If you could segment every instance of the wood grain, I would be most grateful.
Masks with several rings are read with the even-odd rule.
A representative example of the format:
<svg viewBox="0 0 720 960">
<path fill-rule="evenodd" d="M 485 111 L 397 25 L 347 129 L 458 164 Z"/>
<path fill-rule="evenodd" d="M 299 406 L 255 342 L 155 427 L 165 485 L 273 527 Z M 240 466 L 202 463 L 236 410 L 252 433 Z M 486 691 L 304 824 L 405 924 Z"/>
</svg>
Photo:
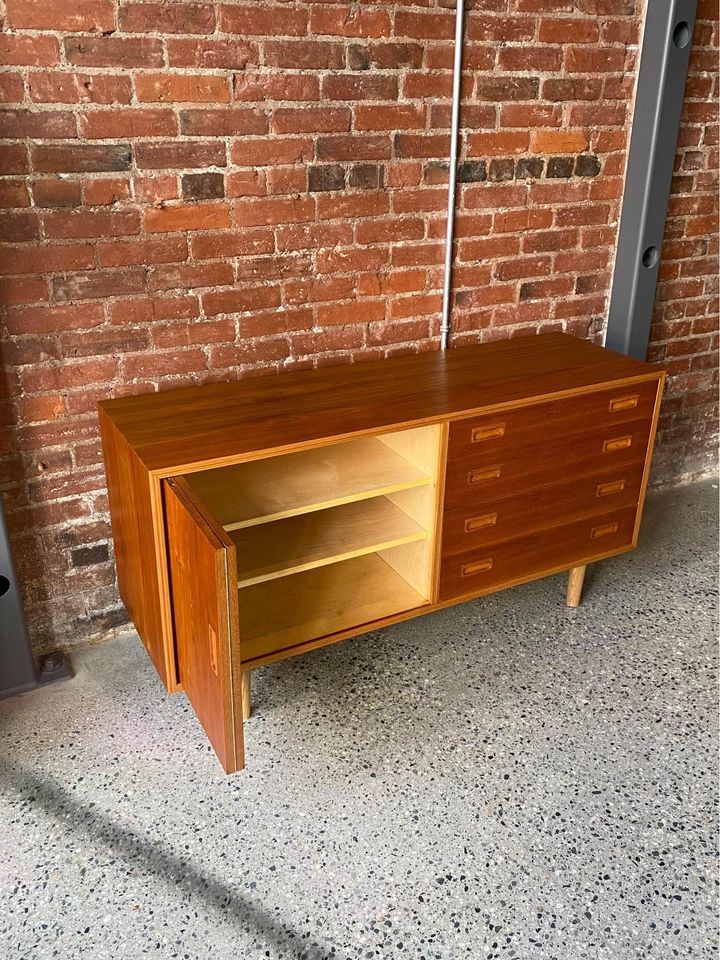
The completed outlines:
<svg viewBox="0 0 720 960">
<path fill-rule="evenodd" d="M 355 435 L 372 434 L 469 414 L 484 408 L 485 412 L 572 393 L 579 394 L 622 381 L 656 380 L 659 374 L 648 365 L 562 333 L 551 333 L 435 352 L 309 370 L 102 401 L 101 406 L 148 469 L 166 476 L 275 451 Z"/>
<path fill-rule="evenodd" d="M 247 586 L 380 550 L 427 539 L 428 532 L 385 497 L 377 497 L 234 531 L 230 535 L 236 547 L 238 570 L 238 586 Z"/>
<path fill-rule="evenodd" d="M 153 520 L 154 514 L 151 493 L 151 479 L 132 449 L 101 409 L 99 419 L 104 460 L 119 591 L 124 604 L 164 684 L 171 690 L 177 687 L 177 674 L 171 633 L 167 634 L 164 628 L 160 600 L 158 561 L 164 559 L 157 551 L 154 536 Z"/>
<path fill-rule="evenodd" d="M 473 593 L 501 589 L 514 582 L 544 575 L 548 571 L 586 564 L 611 552 L 620 552 L 631 547 L 637 505 L 632 505 L 607 516 L 603 521 L 589 518 L 562 526 L 539 531 L 468 553 L 443 557 L 441 572 L 441 599 L 462 598 Z M 476 571 L 472 571 L 472 563 L 483 563 Z"/>
<path fill-rule="evenodd" d="M 168 481 L 165 492 L 170 564 L 171 589 L 181 682 L 194 711 L 226 772 L 230 773 L 244 766 L 242 710 L 241 678 L 237 677 L 240 664 L 236 621 L 229 603 L 236 603 L 235 588 L 229 593 L 228 584 L 236 570 L 228 564 L 233 546 L 226 542 L 221 530 L 212 528 L 174 481 Z"/>
<path fill-rule="evenodd" d="M 242 656 L 245 661 L 272 654 L 308 641 L 351 628 L 360 632 L 363 625 L 404 610 L 422 606 L 427 601 L 375 553 L 242 589 L 240 599 L 240 629 L 242 637 Z"/>
<path fill-rule="evenodd" d="M 188 475 L 187 481 L 222 526 L 229 531 L 402 490 L 430 484 L 430 478 L 406 459 L 375 438 L 361 439 Z"/>
</svg>

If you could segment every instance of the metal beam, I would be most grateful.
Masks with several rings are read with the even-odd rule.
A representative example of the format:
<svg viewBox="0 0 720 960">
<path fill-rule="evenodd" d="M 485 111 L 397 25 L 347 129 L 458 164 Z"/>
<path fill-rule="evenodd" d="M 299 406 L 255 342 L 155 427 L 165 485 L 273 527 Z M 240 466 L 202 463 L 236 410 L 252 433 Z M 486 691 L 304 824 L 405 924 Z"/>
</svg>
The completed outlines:
<svg viewBox="0 0 720 960">
<path fill-rule="evenodd" d="M 7 527 L 2 505 L 0 500 L 0 699 L 33 689 L 51 680 L 70 678 L 71 673 L 62 653 L 53 653 L 44 658 L 38 668 L 32 655 L 28 638 L 17 576 L 11 551 Z"/>
<path fill-rule="evenodd" d="M 647 10 L 639 70 L 617 251 L 612 286 L 606 341 L 608 347 L 642 360 L 646 358 L 671 183 L 698 0 L 647 0 Z"/>
</svg>

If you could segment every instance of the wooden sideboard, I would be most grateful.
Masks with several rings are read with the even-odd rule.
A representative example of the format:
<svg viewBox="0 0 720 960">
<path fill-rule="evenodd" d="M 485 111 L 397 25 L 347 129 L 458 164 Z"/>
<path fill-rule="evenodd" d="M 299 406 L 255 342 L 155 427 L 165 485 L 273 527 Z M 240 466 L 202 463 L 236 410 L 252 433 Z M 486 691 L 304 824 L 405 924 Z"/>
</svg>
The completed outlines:
<svg viewBox="0 0 720 960">
<path fill-rule="evenodd" d="M 579 603 L 585 564 L 632 549 L 637 541 L 664 378 L 659 369 L 563 334 L 553 333 L 474 346 L 102 401 L 99 410 L 119 585 L 123 601 L 166 687 L 185 691 L 226 772 L 244 767 L 243 722 L 249 715 L 251 669 L 454 603 L 569 569 L 568 603 Z"/>
</svg>

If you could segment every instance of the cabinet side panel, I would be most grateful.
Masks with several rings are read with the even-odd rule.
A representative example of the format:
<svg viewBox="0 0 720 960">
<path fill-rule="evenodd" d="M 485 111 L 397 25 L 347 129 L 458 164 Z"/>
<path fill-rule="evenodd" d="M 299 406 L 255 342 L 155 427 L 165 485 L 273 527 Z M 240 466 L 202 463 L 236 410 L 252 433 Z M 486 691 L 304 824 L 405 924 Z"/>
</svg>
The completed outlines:
<svg viewBox="0 0 720 960">
<path fill-rule="evenodd" d="M 149 474 L 120 434 L 100 408 L 99 416 L 119 589 L 122 600 L 165 686 L 171 690 L 176 689 L 177 681 L 172 647 L 165 640 L 161 611 Z"/>
</svg>

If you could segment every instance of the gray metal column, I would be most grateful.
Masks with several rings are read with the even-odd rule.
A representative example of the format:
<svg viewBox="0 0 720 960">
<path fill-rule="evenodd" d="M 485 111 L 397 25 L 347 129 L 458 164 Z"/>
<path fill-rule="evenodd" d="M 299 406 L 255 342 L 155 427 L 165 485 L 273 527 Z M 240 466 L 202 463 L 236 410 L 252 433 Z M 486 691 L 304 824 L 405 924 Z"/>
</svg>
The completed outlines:
<svg viewBox="0 0 720 960">
<path fill-rule="evenodd" d="M 40 684 L 52 680 L 69 678 L 71 674 L 62 654 L 54 653 L 44 658 L 38 668 L 31 653 L 19 589 L 3 508 L 0 500 L 0 699 L 35 688 Z"/>
<path fill-rule="evenodd" d="M 608 347 L 642 360 L 646 357 L 663 237 L 697 6 L 697 0 L 647 0 L 646 22 L 642 46 L 617 252 L 612 287 L 606 342 Z"/>
</svg>

